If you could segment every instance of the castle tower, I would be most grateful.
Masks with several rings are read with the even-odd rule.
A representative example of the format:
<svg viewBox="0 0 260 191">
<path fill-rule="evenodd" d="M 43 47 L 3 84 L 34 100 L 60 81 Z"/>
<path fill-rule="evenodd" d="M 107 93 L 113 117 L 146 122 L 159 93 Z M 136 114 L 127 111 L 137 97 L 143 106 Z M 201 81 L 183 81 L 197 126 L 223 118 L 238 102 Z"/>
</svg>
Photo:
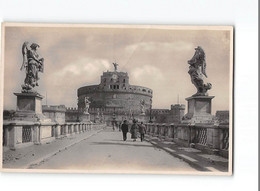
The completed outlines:
<svg viewBox="0 0 260 191">
<path fill-rule="evenodd" d="M 85 97 L 89 97 L 90 102 L 90 114 L 98 108 L 104 115 L 106 121 L 112 120 L 112 115 L 116 114 L 120 120 L 127 117 L 127 118 L 139 116 L 143 112 L 149 119 L 149 115 L 152 102 L 151 103 L 153 92 L 151 89 L 142 86 L 130 85 L 129 81 L 129 77 L 127 72 L 118 71 L 117 68 L 118 64 L 114 63 L 115 70 L 103 72 L 100 78 L 100 84 L 96 85 L 85 86 L 78 89 L 78 105 L 79 109 L 84 107 L 84 101 Z"/>
<path fill-rule="evenodd" d="M 171 108 L 170 113 L 173 118 L 173 120 L 176 124 L 177 121 L 177 123 L 181 121 L 184 115 L 185 109 L 185 105 L 183 104 L 173 104 L 175 105 L 171 105 Z"/>
</svg>

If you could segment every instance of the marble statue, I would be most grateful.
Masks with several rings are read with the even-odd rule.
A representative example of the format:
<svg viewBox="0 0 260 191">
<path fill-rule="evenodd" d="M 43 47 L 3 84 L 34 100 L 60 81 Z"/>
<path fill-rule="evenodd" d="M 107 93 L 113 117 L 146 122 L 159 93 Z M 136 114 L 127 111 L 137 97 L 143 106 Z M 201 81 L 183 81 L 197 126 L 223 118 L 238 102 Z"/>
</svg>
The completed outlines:
<svg viewBox="0 0 260 191">
<path fill-rule="evenodd" d="M 24 82 L 24 83 L 22 86 L 22 91 L 23 93 L 34 92 L 32 89 L 36 86 L 40 85 L 38 83 L 39 77 L 38 72 L 42 72 L 43 74 L 44 66 L 44 58 L 40 58 L 39 54 L 38 54 L 37 50 L 40 46 L 39 45 L 35 43 L 31 43 L 27 42 L 28 41 L 24 42 L 22 47 L 23 61 L 22 65 L 20 69 L 21 70 L 25 69 L 26 76 Z"/>
<path fill-rule="evenodd" d="M 84 107 L 84 112 L 85 114 L 89 114 L 89 106 L 91 102 L 90 103 L 89 97 L 85 97 L 84 101 L 85 109 Z"/>
<path fill-rule="evenodd" d="M 142 100 L 140 102 L 141 114 L 145 114 L 145 108 L 144 110 L 145 102 L 146 101 Z"/>
<path fill-rule="evenodd" d="M 211 83 L 204 84 L 203 77 L 203 76 L 207 77 L 206 70 L 205 51 L 199 46 L 195 48 L 195 53 L 191 60 L 188 61 L 189 66 L 189 70 L 188 73 L 190 74 L 192 83 L 194 84 L 197 89 L 197 93 L 192 96 L 206 96 L 208 95 L 207 92 L 212 87 Z"/>
</svg>

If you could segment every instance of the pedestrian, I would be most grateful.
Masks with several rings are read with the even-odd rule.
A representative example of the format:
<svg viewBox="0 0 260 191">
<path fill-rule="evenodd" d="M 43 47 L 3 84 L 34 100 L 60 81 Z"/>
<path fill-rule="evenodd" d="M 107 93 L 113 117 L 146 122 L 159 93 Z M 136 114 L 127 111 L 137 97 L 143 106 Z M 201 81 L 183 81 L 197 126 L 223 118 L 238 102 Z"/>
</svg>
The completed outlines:
<svg viewBox="0 0 260 191">
<path fill-rule="evenodd" d="M 121 130 L 123 122 L 121 121 L 119 124 L 119 133 Z"/>
<path fill-rule="evenodd" d="M 127 140 L 127 136 L 128 128 L 127 120 L 124 120 L 123 125 L 122 123 L 121 128 L 123 135 L 123 141 L 126 141 Z"/>
<path fill-rule="evenodd" d="M 131 138 L 134 140 L 132 141 L 136 141 L 137 137 L 138 130 L 137 119 L 136 121 L 134 118 L 133 123 L 131 127 L 130 134 L 131 132 Z"/>
<path fill-rule="evenodd" d="M 143 123 L 142 121 L 141 124 L 139 126 L 139 130 L 141 141 L 142 142 L 144 138 L 144 136 L 146 132 L 146 127 Z"/>
<path fill-rule="evenodd" d="M 112 121 L 112 126 L 114 132 L 115 130 L 115 121 Z"/>
</svg>

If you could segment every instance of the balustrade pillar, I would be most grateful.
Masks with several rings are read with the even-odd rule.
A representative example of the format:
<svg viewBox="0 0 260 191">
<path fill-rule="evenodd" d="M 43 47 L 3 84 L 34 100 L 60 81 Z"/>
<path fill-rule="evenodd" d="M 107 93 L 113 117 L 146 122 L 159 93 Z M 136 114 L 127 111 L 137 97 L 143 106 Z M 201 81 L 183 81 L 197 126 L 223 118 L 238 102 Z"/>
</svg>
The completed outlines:
<svg viewBox="0 0 260 191">
<path fill-rule="evenodd" d="M 74 131 L 75 133 L 79 133 L 79 127 L 78 123 L 74 123 L 73 126 L 74 124 Z"/>
<path fill-rule="evenodd" d="M 168 138 L 170 139 L 174 138 L 174 124 L 170 124 L 169 128 L 168 129 Z"/>
<path fill-rule="evenodd" d="M 152 136 L 155 136 L 156 132 L 156 125 L 154 123 L 152 126 Z"/>
<path fill-rule="evenodd" d="M 220 149 L 220 138 L 219 140 L 220 136 L 220 129 L 218 125 L 214 125 L 214 128 L 211 130 L 213 131 L 212 134 L 213 138 L 212 136 L 213 140 L 213 146 L 212 144 L 213 149 Z"/>
<path fill-rule="evenodd" d="M 58 138 L 60 137 L 61 133 L 61 125 L 57 124 L 56 126 L 55 124 L 55 137 Z"/>
<path fill-rule="evenodd" d="M 40 125 L 35 125 L 34 127 L 33 125 L 32 134 L 32 139 L 33 143 L 37 145 L 40 144 Z"/>
<path fill-rule="evenodd" d="M 65 124 L 64 127 L 64 134 L 66 137 L 69 133 L 69 128 L 68 124 Z"/>
<path fill-rule="evenodd" d="M 8 141 L 8 145 L 10 149 L 15 150 L 16 146 L 16 127 L 13 125 L 9 125 L 8 128 L 9 134 Z"/>
<path fill-rule="evenodd" d="M 167 124 L 165 127 L 166 127 L 165 130 L 165 134 L 164 135 L 167 140 L 169 140 L 170 136 L 169 138 L 170 127 L 171 126 Z"/>
<path fill-rule="evenodd" d="M 74 132 L 74 125 L 73 124 L 69 124 L 69 133 L 71 136 Z"/>
<path fill-rule="evenodd" d="M 82 133 L 82 124 L 80 122 L 78 125 L 78 132 L 81 133 Z"/>
</svg>

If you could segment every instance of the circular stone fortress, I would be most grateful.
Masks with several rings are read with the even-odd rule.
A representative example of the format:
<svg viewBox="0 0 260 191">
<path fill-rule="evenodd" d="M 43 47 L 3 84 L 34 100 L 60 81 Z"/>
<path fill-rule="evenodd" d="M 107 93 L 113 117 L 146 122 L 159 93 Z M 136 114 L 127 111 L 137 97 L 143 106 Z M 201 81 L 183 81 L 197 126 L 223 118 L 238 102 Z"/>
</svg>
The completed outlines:
<svg viewBox="0 0 260 191">
<path fill-rule="evenodd" d="M 90 101 L 89 113 L 95 116 L 102 116 L 104 121 L 111 121 L 113 116 L 117 118 L 117 120 L 129 119 L 133 117 L 135 118 L 140 115 L 144 115 L 148 116 L 151 108 L 153 91 L 146 87 L 131 85 L 129 83 L 129 77 L 127 72 L 121 72 L 117 71 L 117 64 L 113 63 L 115 68 L 113 72 L 109 71 L 103 73 L 101 77 L 101 81 L 99 85 L 92 85 L 88 86 L 80 87 L 77 92 L 78 98 L 78 109 L 84 109 L 85 105 L 85 97 Z"/>
</svg>

